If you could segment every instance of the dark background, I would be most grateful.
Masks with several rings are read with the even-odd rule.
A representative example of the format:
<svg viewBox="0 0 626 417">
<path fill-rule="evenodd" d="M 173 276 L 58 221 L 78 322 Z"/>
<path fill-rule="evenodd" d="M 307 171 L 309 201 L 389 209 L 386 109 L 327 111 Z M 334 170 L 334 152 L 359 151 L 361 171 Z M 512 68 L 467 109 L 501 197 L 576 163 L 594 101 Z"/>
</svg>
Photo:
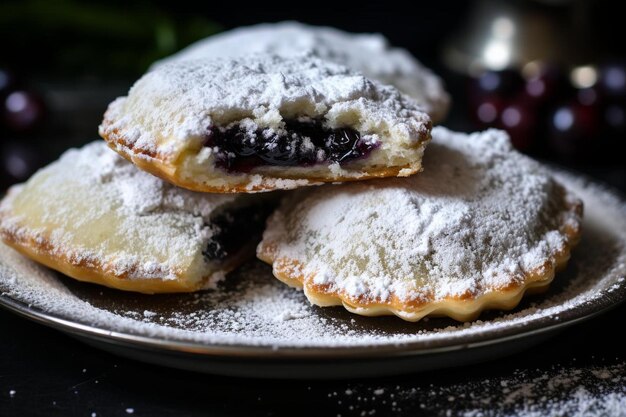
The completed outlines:
<svg viewBox="0 0 626 417">
<path fill-rule="evenodd" d="M 382 32 L 396 45 L 406 47 L 428 66 L 436 70 L 446 82 L 454 103 L 445 126 L 468 131 L 478 128 L 471 117 L 474 107 L 467 95 L 474 81 L 445 67 L 441 59 L 443 45 L 455 33 L 463 33 L 473 2 L 444 0 L 414 2 L 414 10 L 405 10 L 399 2 L 380 2 L 343 9 L 337 2 L 298 2 L 276 6 L 267 3 L 253 7 L 237 2 L 209 2 L 199 5 L 187 0 L 147 2 L 105 1 L 94 2 L 29 0 L 0 2 L 1 68 L 8 69 L 17 79 L 15 87 L 41 98 L 44 110 L 41 123 L 22 132 L 0 127 L 1 187 L 27 178 L 35 168 L 56 158 L 66 148 L 96 139 L 99 120 L 109 100 L 124 93 L 153 60 L 167 55 L 193 41 L 219 31 L 250 24 L 291 19 L 358 32 Z M 427 395 L 431 383 L 439 390 L 461 384 L 479 384 L 480 389 L 500 390 L 499 383 L 519 370 L 558 373 L 561 368 L 573 370 L 624 363 L 626 347 L 615 335 L 623 330 L 623 307 L 587 323 L 571 328 L 550 341 L 511 358 L 465 368 L 374 380 L 354 381 L 294 382 L 243 380 L 181 372 L 133 362 L 97 351 L 61 334 L 0 311 L 0 416 L 92 416 L 128 416 L 127 407 L 137 416 L 253 415 L 361 415 L 375 409 L 377 415 L 444 415 L 447 410 L 463 409 L 467 405 L 462 399 L 450 404 L 447 398 Z M 626 30 L 622 14 L 615 10 L 615 1 L 580 2 L 587 24 L 580 48 L 589 61 L 576 64 L 598 64 L 623 62 Z M 626 192 L 626 179 L 622 135 L 606 141 L 601 127 L 585 138 L 584 145 L 599 149 L 582 157 L 549 150 L 528 151 L 540 159 L 586 173 Z M 389 403 L 371 406 L 353 399 L 342 403 L 332 394 L 350 389 L 369 395 L 376 386 L 392 392 L 395 387 L 421 389 L 425 395 L 402 398 L 394 409 Z M 539 8 L 547 16 L 562 16 L 566 6 L 552 6 L 540 1 L 512 2 L 527 7 Z M 548 143 L 551 132 L 542 128 L 534 135 L 540 144 Z M 22 160 L 27 168 L 16 174 L 7 168 Z M 595 381 L 582 381 L 580 385 L 592 390 Z"/>
<path fill-rule="evenodd" d="M 255 23 L 294 20 L 316 25 L 332 26 L 351 32 L 379 32 L 388 37 L 392 44 L 407 48 L 428 66 L 441 69 L 440 58 L 443 41 L 467 23 L 467 18 L 474 2 L 459 0 L 443 0 L 415 3 L 414 10 L 406 10 L 401 5 L 390 2 L 361 2 L 358 7 L 346 7 L 336 2 L 323 1 L 319 2 L 252 5 L 238 2 L 224 2 L 205 4 L 187 0 L 169 1 L 96 1 L 84 2 L 73 0 L 49 1 L 28 0 L 24 1 L 5 1 L 0 7 L 0 34 L 10 42 L 4 44 L 0 63 L 13 66 L 26 75 L 36 74 L 47 77 L 71 78 L 96 76 L 105 78 L 118 77 L 131 81 L 138 77 L 154 59 L 168 55 L 196 40 L 215 32 Z M 600 58 L 623 58 L 624 47 L 622 40 L 626 38 L 626 30 L 621 13 L 616 13 L 615 2 L 608 0 L 580 1 L 528 1 L 512 0 L 508 2 L 539 9 L 546 15 L 565 15 L 568 9 L 554 4 L 582 4 L 586 20 L 589 24 L 587 42 L 593 45 L 590 55 Z"/>
<path fill-rule="evenodd" d="M 471 12 L 478 2 L 440 0 L 433 2 L 417 2 L 412 11 L 388 2 L 363 3 L 358 7 L 346 7 L 330 2 L 249 5 L 233 2 L 199 4 L 187 0 L 146 2 L 57 0 L 4 1 L 0 6 L 0 35 L 3 40 L 0 68 L 13 74 L 14 87 L 30 94 L 38 111 L 33 124 L 23 129 L 2 128 L 2 121 L 12 117 L 0 103 L 0 188 L 27 179 L 36 168 L 55 159 L 69 146 L 77 146 L 97 138 L 97 128 L 106 105 L 116 96 L 124 95 L 132 84 L 154 60 L 168 55 L 196 40 L 217 32 L 243 25 L 292 19 L 319 25 L 328 25 L 355 32 L 381 32 L 394 44 L 406 48 L 443 77 L 453 98 L 453 105 L 445 125 L 456 130 L 468 131 L 490 127 L 507 127 L 496 123 L 477 123 L 473 116 L 484 97 L 470 94 L 477 81 L 449 69 L 442 61 L 443 49 L 453 36 L 465 37 L 471 30 Z M 514 99 L 513 104 L 522 104 L 523 115 L 530 116 L 516 135 L 533 140 L 531 147 L 521 149 L 537 158 L 586 172 L 619 188 L 626 187 L 626 174 L 620 149 L 626 132 L 626 97 L 620 97 L 618 105 L 622 120 L 617 132 L 606 132 L 602 124 L 604 105 L 594 107 L 591 111 L 566 108 L 576 116 L 574 132 L 555 136 L 549 126 L 549 117 L 562 105 L 570 105 L 576 92 L 570 90 L 553 95 L 549 108 L 528 108 L 522 100 Z M 611 1 L 556 1 L 482 0 L 487 5 L 507 4 L 542 15 L 563 33 L 563 46 L 573 50 L 574 57 L 565 63 L 558 63 L 561 79 L 573 65 L 592 64 L 600 67 L 618 62 L 624 72 L 626 26 Z M 574 146 L 574 152 L 554 149 L 559 148 Z M 7 94 L 0 91 L 0 101 Z"/>
<path fill-rule="evenodd" d="M 453 98 L 452 110 L 444 124 L 453 129 L 469 131 L 491 126 L 506 127 L 496 123 L 476 123 L 473 116 L 484 97 L 470 94 L 477 82 L 448 68 L 442 61 L 444 47 L 457 34 L 462 39 L 477 28 L 472 26 L 472 11 L 480 2 L 441 0 L 434 2 L 418 2 L 412 11 L 386 2 L 363 3 L 358 7 L 346 7 L 330 2 L 248 5 L 237 2 L 225 2 L 200 4 L 190 1 L 108 1 L 84 2 L 73 0 L 25 0 L 0 3 L 0 35 L 4 40 L 0 57 L 0 69 L 13 74 L 14 88 L 28 92 L 39 109 L 32 125 L 22 129 L 0 128 L 0 169 L 4 177 L 0 182 L 0 187 L 24 180 L 38 167 L 54 159 L 69 146 L 76 146 L 97 138 L 97 127 L 108 102 L 125 92 L 154 60 L 170 54 L 198 39 L 237 26 L 291 19 L 313 24 L 334 26 L 351 32 L 381 32 L 393 43 L 406 48 L 443 77 Z M 522 150 L 538 158 L 574 168 L 601 178 L 620 189 L 626 186 L 626 175 L 619 152 L 626 134 L 626 97 L 619 98 L 619 110 L 622 118 L 616 134 L 603 128 L 603 106 L 595 106 L 591 112 L 569 108 L 576 118 L 575 131 L 556 137 L 547 125 L 550 115 L 562 105 L 570 105 L 576 92 L 570 90 L 552 95 L 550 107 L 526 111 L 524 102 L 515 98 L 513 104 L 522 104 L 523 115 L 531 116 L 518 134 L 523 138 L 532 138 L 532 147 Z M 567 71 L 575 65 L 591 64 L 600 67 L 618 62 L 625 73 L 622 40 L 626 38 L 626 30 L 620 14 L 615 12 L 614 3 L 608 0 L 590 1 L 507 1 L 482 0 L 489 8 L 504 4 L 537 14 L 555 26 L 564 35 L 563 48 L 574 51 L 566 62 L 558 63 L 561 78 L 567 78 Z M 4 108 L 0 108 L 0 122 L 13 116 Z M 558 142 L 556 148 L 573 147 L 574 151 L 555 150 L 554 141 Z"/>
</svg>

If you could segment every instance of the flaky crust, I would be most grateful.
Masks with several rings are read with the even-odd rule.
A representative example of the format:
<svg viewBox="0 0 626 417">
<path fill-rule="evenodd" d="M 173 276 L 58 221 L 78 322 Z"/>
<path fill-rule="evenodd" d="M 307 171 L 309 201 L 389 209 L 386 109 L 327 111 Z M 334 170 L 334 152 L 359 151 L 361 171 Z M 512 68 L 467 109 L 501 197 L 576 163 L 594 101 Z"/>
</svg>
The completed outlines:
<svg viewBox="0 0 626 417">
<path fill-rule="evenodd" d="M 129 273 L 115 274 L 110 272 L 113 268 L 100 260 L 93 260 L 75 259 L 68 255 L 58 255 L 63 252 L 61 248 L 56 248 L 50 239 L 40 234 L 15 233 L 6 229 L 0 229 L 0 235 L 2 241 L 22 254 L 31 259 L 77 280 L 103 285 L 111 288 L 148 294 L 192 292 L 206 288 L 216 274 L 225 274 L 233 270 L 250 257 L 252 248 L 248 247 L 233 256 L 223 263 L 218 271 L 193 284 L 181 277 L 166 280 L 162 279 L 133 278 L 129 277 Z"/>
<path fill-rule="evenodd" d="M 580 222 L 567 222 L 563 221 L 558 228 L 566 237 L 566 244 L 538 268 L 526 272 L 522 282 L 511 279 L 509 285 L 503 288 L 488 288 L 480 297 L 473 297 L 470 293 L 457 297 L 449 297 L 439 300 L 419 298 L 407 301 L 401 300 L 395 293 L 384 302 L 373 302 L 364 297 L 351 297 L 340 291 L 335 291 L 327 284 L 315 284 L 312 276 L 304 276 L 300 271 L 304 270 L 298 260 L 286 258 L 278 258 L 276 251 L 279 242 L 263 240 L 257 248 L 257 257 L 272 266 L 275 277 L 290 286 L 303 289 L 309 301 L 318 306 L 337 306 L 342 305 L 350 312 L 365 316 L 395 315 L 407 321 L 415 322 L 426 316 L 447 316 L 459 321 L 470 321 L 476 319 L 482 311 L 489 309 L 511 309 L 516 307 L 526 292 L 540 292 L 546 290 L 554 278 L 556 272 L 564 268 L 569 260 L 571 249 L 579 242 L 581 231 Z M 583 211 L 582 201 L 568 201 L 564 198 L 565 211 L 574 215 L 569 217 L 580 219 Z M 561 216 L 564 220 L 568 216 Z"/>
<path fill-rule="evenodd" d="M 128 133 L 112 126 L 114 121 L 109 118 L 109 112 L 106 112 L 100 130 L 100 134 L 107 143 L 109 147 L 141 169 L 177 186 L 194 191 L 216 193 L 250 193 L 271 191 L 281 189 L 291 189 L 302 186 L 318 185 L 322 183 L 356 181 L 388 177 L 406 177 L 422 171 L 421 159 L 402 166 L 379 166 L 363 171 L 348 171 L 348 175 L 337 175 L 329 173 L 321 176 L 314 173 L 306 177 L 292 177 L 286 172 L 285 176 L 278 177 L 261 174 L 239 174 L 232 175 L 225 172 L 221 173 L 220 180 L 226 181 L 226 185 L 214 186 L 201 182 L 191 181 L 181 173 L 181 162 L 186 155 L 180 155 L 175 161 L 157 151 L 153 152 L 134 147 L 132 141 L 128 140 Z M 415 142 L 415 149 L 424 148 L 430 139 L 430 135 L 426 134 Z M 252 176 L 261 176 L 261 181 L 252 180 Z M 280 180 L 291 180 L 294 182 L 285 182 Z"/>
</svg>

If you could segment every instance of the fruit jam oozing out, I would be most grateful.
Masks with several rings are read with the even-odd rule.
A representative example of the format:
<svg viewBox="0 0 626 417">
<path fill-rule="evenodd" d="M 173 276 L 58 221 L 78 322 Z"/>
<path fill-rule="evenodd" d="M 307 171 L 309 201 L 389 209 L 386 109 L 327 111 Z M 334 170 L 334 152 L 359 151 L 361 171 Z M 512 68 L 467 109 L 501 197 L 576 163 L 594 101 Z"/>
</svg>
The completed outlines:
<svg viewBox="0 0 626 417">
<path fill-rule="evenodd" d="M 204 257 L 209 261 L 216 260 L 222 260 L 231 255 L 235 254 L 246 245 L 251 243 L 255 244 L 259 242 L 265 225 L 265 221 L 275 206 L 267 203 L 226 211 L 213 218 L 211 222 L 215 232 L 213 237 L 203 252 Z"/>
<path fill-rule="evenodd" d="M 325 162 L 336 162 L 341 163 L 367 156 L 377 145 L 363 140 L 358 132 L 349 128 L 332 129 L 324 127 L 321 120 L 314 119 L 305 121 L 293 120 L 285 120 L 285 129 L 279 132 L 273 129 L 265 128 L 250 132 L 237 125 L 225 129 L 214 126 L 210 128 L 206 139 L 205 146 L 218 148 L 216 157 L 217 165 L 227 170 L 245 172 L 257 166 L 265 165 L 282 166 L 307 166 Z"/>
</svg>

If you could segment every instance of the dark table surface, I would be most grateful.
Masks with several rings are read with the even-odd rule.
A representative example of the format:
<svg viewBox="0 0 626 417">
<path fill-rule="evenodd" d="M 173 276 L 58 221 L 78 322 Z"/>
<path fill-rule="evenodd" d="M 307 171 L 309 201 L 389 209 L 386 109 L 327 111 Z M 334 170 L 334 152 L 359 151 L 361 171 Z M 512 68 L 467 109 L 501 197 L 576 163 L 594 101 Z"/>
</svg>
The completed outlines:
<svg viewBox="0 0 626 417">
<path fill-rule="evenodd" d="M 612 399 L 625 404 L 626 390 L 626 343 L 618 338 L 623 332 L 626 304 L 608 313 L 565 330 L 551 339 L 524 352 L 498 360 L 466 367 L 377 379 L 333 381 L 286 381 L 241 379 L 190 373 L 141 363 L 114 356 L 86 345 L 66 335 L 15 316 L 5 311 L 0 312 L 0 416 L 177 416 L 322 415 L 340 416 L 363 415 L 482 415 L 512 407 L 537 407 L 550 416 L 550 402 L 559 396 L 574 396 L 583 389 L 594 394 L 602 384 L 600 394 L 613 393 Z M 523 389 L 529 381 L 534 384 L 544 381 L 545 396 Z"/>
</svg>

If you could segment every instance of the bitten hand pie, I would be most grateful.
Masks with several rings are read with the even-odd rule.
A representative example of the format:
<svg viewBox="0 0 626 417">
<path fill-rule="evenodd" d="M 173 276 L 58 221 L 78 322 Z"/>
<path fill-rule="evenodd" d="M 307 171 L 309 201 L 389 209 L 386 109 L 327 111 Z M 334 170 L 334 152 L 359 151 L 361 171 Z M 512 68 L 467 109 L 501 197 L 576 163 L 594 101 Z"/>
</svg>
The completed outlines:
<svg viewBox="0 0 626 417">
<path fill-rule="evenodd" d="M 572 247 L 579 239 L 583 203 L 565 189 L 538 163 L 514 151 L 506 134 L 495 130 L 467 135 L 437 127 L 433 131 L 433 140 L 425 157 L 424 173 L 408 178 L 347 184 L 302 190 L 288 196 L 270 219 L 257 253 L 259 258 L 273 265 L 274 276 L 290 285 L 302 288 L 311 302 L 320 306 L 342 305 L 351 312 L 369 316 L 394 314 L 406 320 L 416 321 L 427 315 L 445 315 L 461 321 L 474 319 L 485 308 L 509 309 L 515 307 L 527 289 L 545 289 L 553 279 L 555 271 L 566 264 Z"/>
<path fill-rule="evenodd" d="M 185 292 L 211 287 L 227 273 L 252 255 L 261 233 L 268 210 L 268 201 L 272 196 L 205 194 L 179 189 L 138 169 L 109 149 L 104 142 L 98 141 L 79 149 L 69 150 L 57 161 L 42 169 L 24 184 L 12 187 L 0 205 L 0 235 L 5 243 L 31 258 L 78 280 L 92 282 L 115 288 L 146 293 Z"/>
<path fill-rule="evenodd" d="M 423 151 L 430 138 L 431 120 L 415 101 L 392 87 L 373 81 L 340 65 L 327 62 L 309 54 L 290 58 L 267 55 L 258 55 L 228 59 L 206 59 L 165 64 L 146 74 L 132 87 L 127 97 L 121 97 L 110 104 L 100 128 L 100 134 L 114 150 L 143 169 L 181 187 L 203 192 L 251 192 L 294 188 L 304 185 L 392 176 L 407 176 L 420 171 Z"/>
<path fill-rule="evenodd" d="M 279 22 L 281 23 L 261 24 L 238 28 L 203 39 L 175 54 L 155 63 L 153 69 L 167 63 L 205 58 L 245 56 L 258 53 L 267 54 L 275 54 L 288 57 L 311 51 L 322 59 L 340 64 L 361 72 L 367 77 L 394 86 L 416 100 L 432 118 L 435 123 L 442 122 L 448 110 L 450 99 L 440 78 L 422 64 L 405 49 L 391 46 L 386 38 L 379 34 L 352 34 L 333 28 L 307 25 L 296 22 Z"/>
</svg>

